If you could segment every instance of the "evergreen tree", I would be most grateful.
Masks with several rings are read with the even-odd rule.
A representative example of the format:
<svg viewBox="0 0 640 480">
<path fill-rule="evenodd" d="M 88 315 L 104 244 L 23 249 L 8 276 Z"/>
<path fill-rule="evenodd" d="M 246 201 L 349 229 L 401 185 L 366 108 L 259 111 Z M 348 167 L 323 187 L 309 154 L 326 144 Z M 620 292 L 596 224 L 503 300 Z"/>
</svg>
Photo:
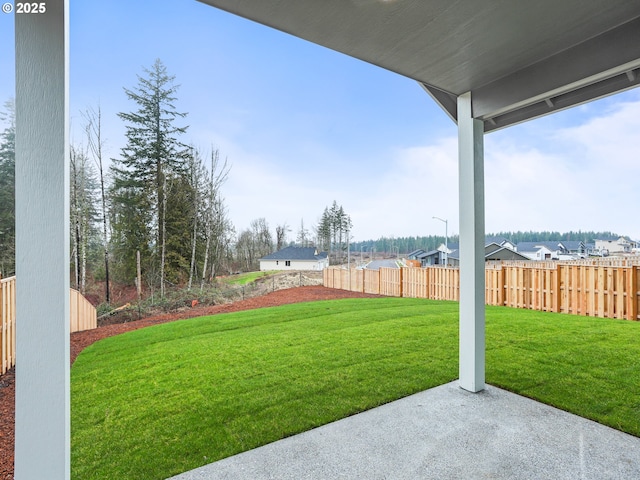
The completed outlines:
<svg viewBox="0 0 640 480">
<path fill-rule="evenodd" d="M 328 208 L 326 206 L 316 228 L 316 242 L 319 250 L 323 251 L 330 252 L 331 248 L 331 220 Z"/>
<path fill-rule="evenodd" d="M 144 69 L 146 77 L 138 76 L 138 84 L 133 90 L 125 89 L 126 96 L 136 104 L 137 110 L 128 113 L 122 112 L 117 115 L 126 123 L 126 144 L 121 153 L 121 158 L 113 160 L 112 173 L 113 177 L 112 198 L 115 215 L 113 229 L 117 237 L 114 247 L 119 249 L 127 279 L 135 269 L 135 252 L 139 249 L 147 264 L 152 263 L 158 273 L 161 295 L 164 294 L 165 270 L 167 262 L 168 244 L 176 245 L 180 240 L 167 241 L 168 208 L 175 208 L 170 205 L 167 189 L 172 188 L 176 200 L 184 194 L 175 191 L 186 183 L 182 181 L 187 175 L 185 167 L 189 152 L 188 147 L 179 140 L 187 128 L 174 125 L 177 119 L 185 117 L 187 113 L 178 113 L 174 104 L 178 87 L 173 82 L 175 77 L 169 75 L 161 60 L 156 60 L 151 69 Z M 178 261 L 173 252 L 168 253 L 174 263 Z M 133 238 L 128 236 L 135 231 Z"/>
<path fill-rule="evenodd" d="M 317 243 L 319 248 L 324 251 L 328 251 L 330 257 L 333 257 L 335 262 L 342 262 L 349 243 L 349 238 L 352 227 L 352 222 L 350 216 L 346 214 L 343 207 L 334 200 L 330 208 L 326 206 L 316 229 Z"/>
<path fill-rule="evenodd" d="M 5 112 L 0 113 L 0 119 L 8 124 L 0 136 L 0 275 L 7 277 L 15 273 L 15 109 L 13 99 L 4 103 Z"/>
</svg>

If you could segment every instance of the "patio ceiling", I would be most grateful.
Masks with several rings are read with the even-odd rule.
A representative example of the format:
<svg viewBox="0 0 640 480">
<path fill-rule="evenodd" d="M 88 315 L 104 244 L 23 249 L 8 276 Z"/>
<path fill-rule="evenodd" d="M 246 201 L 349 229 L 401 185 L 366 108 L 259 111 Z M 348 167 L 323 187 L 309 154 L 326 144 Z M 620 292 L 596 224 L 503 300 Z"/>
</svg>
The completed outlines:
<svg viewBox="0 0 640 480">
<path fill-rule="evenodd" d="M 461 93 L 472 92 L 472 115 L 484 122 L 484 131 L 491 131 L 640 85 L 640 0 L 538 0 L 534 2 L 506 0 L 483 1 L 469 0 L 198 0 L 205 3 L 417 80 L 453 119 L 457 119 L 456 99 Z"/>
</svg>

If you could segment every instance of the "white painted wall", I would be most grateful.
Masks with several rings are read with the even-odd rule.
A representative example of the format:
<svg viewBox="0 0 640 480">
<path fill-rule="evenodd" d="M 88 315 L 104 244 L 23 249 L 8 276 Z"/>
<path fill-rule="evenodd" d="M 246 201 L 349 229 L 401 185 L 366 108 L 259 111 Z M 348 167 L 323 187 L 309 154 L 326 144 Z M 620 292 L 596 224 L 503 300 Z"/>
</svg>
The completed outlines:
<svg viewBox="0 0 640 480">
<path fill-rule="evenodd" d="M 290 265 L 287 265 L 285 260 L 260 260 L 260 271 L 281 270 L 295 270 L 318 271 L 328 267 L 329 263 L 328 258 L 323 260 L 314 261 L 292 260 L 290 261 Z"/>
<path fill-rule="evenodd" d="M 607 250 L 609 254 L 631 252 L 632 245 L 623 239 L 616 240 L 595 240 L 595 246 L 596 250 L 600 251 Z"/>
</svg>

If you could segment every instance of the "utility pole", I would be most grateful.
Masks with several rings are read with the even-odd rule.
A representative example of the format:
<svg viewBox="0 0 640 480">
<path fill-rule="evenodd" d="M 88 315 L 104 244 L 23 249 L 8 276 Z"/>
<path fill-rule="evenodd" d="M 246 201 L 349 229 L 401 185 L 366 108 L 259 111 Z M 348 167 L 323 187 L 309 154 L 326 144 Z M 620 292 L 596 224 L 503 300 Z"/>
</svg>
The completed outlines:
<svg viewBox="0 0 640 480">
<path fill-rule="evenodd" d="M 448 266 L 448 220 L 447 220 L 434 216 L 433 219 L 439 220 L 445 223 L 445 243 L 444 262 L 445 266 Z"/>
</svg>

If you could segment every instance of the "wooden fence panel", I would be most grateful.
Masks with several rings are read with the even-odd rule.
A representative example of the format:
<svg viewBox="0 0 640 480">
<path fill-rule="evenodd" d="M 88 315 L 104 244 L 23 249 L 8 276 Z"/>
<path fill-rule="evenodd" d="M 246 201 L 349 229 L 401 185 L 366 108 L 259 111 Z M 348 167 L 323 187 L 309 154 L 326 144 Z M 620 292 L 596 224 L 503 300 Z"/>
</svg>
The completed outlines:
<svg viewBox="0 0 640 480">
<path fill-rule="evenodd" d="M 16 338 L 15 331 L 15 276 L 0 280 L 0 375 L 4 373 L 15 365 Z"/>
<path fill-rule="evenodd" d="M 488 264 L 485 270 L 485 304 L 589 316 L 635 320 L 640 320 L 640 266 L 638 261 L 604 261 L 591 259 L 577 262 L 505 262 Z M 459 268 L 431 266 L 424 268 L 412 268 L 351 271 L 331 267 L 324 276 L 326 286 L 383 295 L 459 301 Z"/>
<path fill-rule="evenodd" d="M 0 280 L 0 376 L 15 365 L 16 359 L 16 313 L 15 308 L 16 276 Z M 97 313 L 95 307 L 83 296 L 76 290 L 70 289 L 70 333 L 85 330 L 97 328 Z"/>
<path fill-rule="evenodd" d="M 349 280 L 350 276 L 348 270 L 344 269 L 339 269 L 340 275 L 340 283 L 342 287 L 341 288 L 345 290 L 350 290 Z"/>
<path fill-rule="evenodd" d="M 81 293 L 74 289 L 70 289 L 70 332 L 72 333 L 97 328 L 97 312 L 95 308 Z"/>
<path fill-rule="evenodd" d="M 358 292 L 363 292 L 364 286 L 364 280 L 363 271 L 365 270 L 352 269 L 350 278 L 351 286 L 351 291 Z"/>
<path fill-rule="evenodd" d="M 371 294 L 380 294 L 380 272 L 377 270 L 368 270 L 364 269 L 364 292 Z"/>
<path fill-rule="evenodd" d="M 380 276 L 380 294 L 382 295 L 399 297 L 402 296 L 402 270 L 394 268 L 379 268 Z"/>
<path fill-rule="evenodd" d="M 630 314 L 631 319 L 636 320 L 640 320 L 640 266 L 633 268 L 633 272 L 630 281 L 631 289 L 630 293 L 632 298 L 630 300 L 631 305 Z"/>
<path fill-rule="evenodd" d="M 485 302 L 487 305 L 502 306 L 504 305 L 504 268 L 487 268 L 485 271 Z"/>
<path fill-rule="evenodd" d="M 459 301 L 459 269 L 457 268 L 433 266 L 434 267 L 427 267 L 430 271 L 430 282 L 428 294 L 428 298 L 436 300 L 446 300 Z"/>
<path fill-rule="evenodd" d="M 429 279 L 429 269 L 417 268 L 403 268 L 402 276 L 403 286 L 402 292 L 404 297 L 415 298 L 427 298 L 427 291 Z"/>
</svg>

